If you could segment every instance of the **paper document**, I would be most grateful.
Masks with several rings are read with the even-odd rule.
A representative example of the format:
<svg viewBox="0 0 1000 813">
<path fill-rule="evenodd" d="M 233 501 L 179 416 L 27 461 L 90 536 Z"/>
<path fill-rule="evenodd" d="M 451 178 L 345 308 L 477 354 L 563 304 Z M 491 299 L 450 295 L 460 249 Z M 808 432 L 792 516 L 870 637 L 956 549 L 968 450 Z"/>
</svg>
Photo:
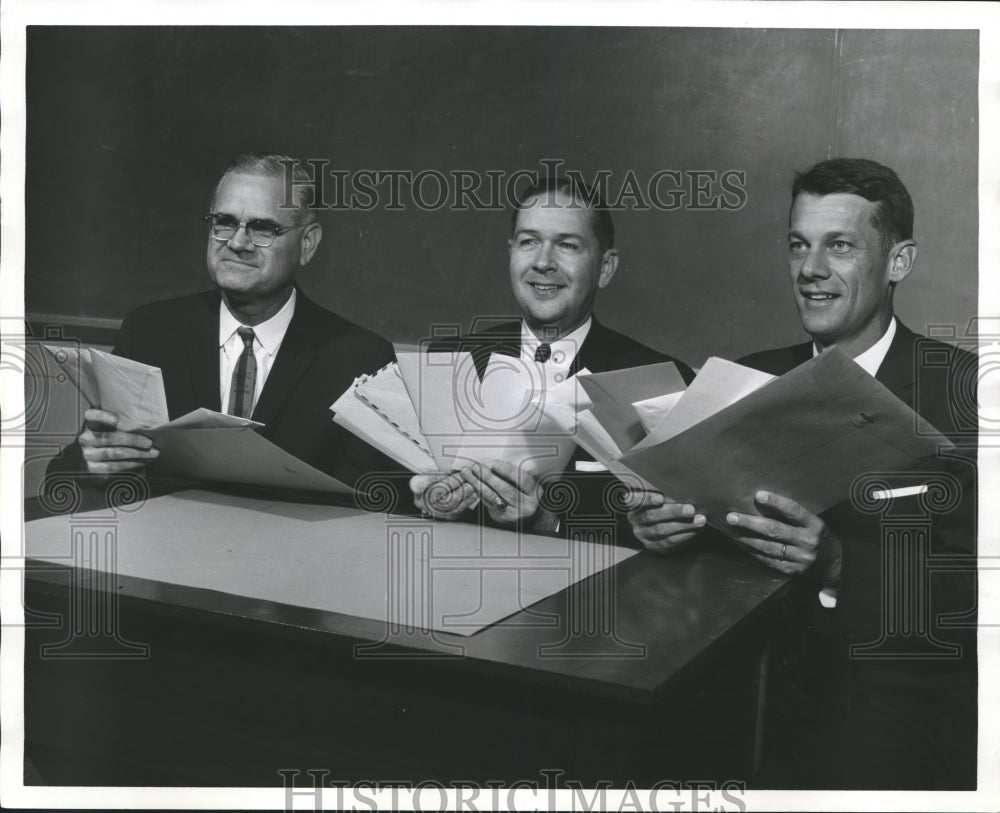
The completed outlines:
<svg viewBox="0 0 1000 813">
<path fill-rule="evenodd" d="M 731 510 L 757 514 L 752 495 L 761 488 L 793 499 L 815 514 L 849 498 L 852 483 L 861 473 L 911 468 L 920 460 L 952 444 L 836 346 L 665 441 L 627 453 L 620 462 L 675 499 L 694 503 L 718 529 L 729 530 L 724 515 Z M 680 402 L 667 417 L 669 421 L 681 406 Z"/>
<path fill-rule="evenodd" d="M 683 395 L 683 390 L 635 402 L 633 406 L 644 428 L 648 432 L 665 418 L 668 413 Z"/>
<path fill-rule="evenodd" d="M 681 394 L 674 405 L 635 448 L 646 448 L 676 435 L 746 396 L 773 380 L 774 376 L 712 356 L 699 371 L 691 385 Z"/>
<path fill-rule="evenodd" d="M 84 563 L 91 568 L 114 568 L 116 575 L 216 592 L 216 598 L 236 596 L 377 620 L 403 627 L 427 629 L 468 636 L 639 552 L 612 545 L 531 535 L 488 527 L 406 518 L 403 532 L 388 534 L 385 516 L 336 506 L 289 503 L 192 490 L 149 499 L 139 511 L 121 512 L 115 523 L 115 557 L 89 556 Z M 24 524 L 25 553 L 30 559 L 78 566 L 81 557 L 74 557 L 72 529 L 87 520 L 88 514 L 46 517 Z M 107 518 L 106 510 L 93 515 Z"/>
<path fill-rule="evenodd" d="M 541 365 L 524 363 L 520 358 L 499 354 L 491 355 L 481 378 L 471 353 L 413 351 L 397 347 L 398 368 L 417 417 L 420 432 L 440 472 L 450 472 L 476 462 L 487 464 L 502 459 L 537 478 L 564 470 L 576 445 L 573 421 L 577 408 L 577 382 L 573 377 L 553 387 L 547 387 Z"/>
<path fill-rule="evenodd" d="M 161 454 L 149 467 L 154 472 L 198 480 L 333 494 L 350 495 L 355 490 L 340 481 L 310 466 L 263 437 L 252 426 L 211 428 L 195 428 L 168 426 L 140 432 L 152 439 Z"/>
<path fill-rule="evenodd" d="M 160 454 L 148 467 L 151 471 L 190 479 L 341 494 L 354 493 L 349 486 L 304 463 L 260 435 L 256 430 L 263 425 L 258 422 L 201 408 L 169 421 L 161 369 L 90 348 L 79 349 L 45 345 L 48 351 L 91 406 L 116 413 L 119 417 L 119 429 L 144 435 L 152 439 Z"/>
<path fill-rule="evenodd" d="M 69 379 L 78 389 L 91 408 L 100 408 L 116 413 L 119 417 L 118 428 L 123 431 L 132 431 L 139 428 L 150 428 L 167 423 L 169 419 L 161 371 L 157 368 L 91 348 L 84 348 L 43 345 Z"/>
<path fill-rule="evenodd" d="M 414 473 L 432 473 L 438 471 L 438 465 L 419 426 L 419 420 L 408 395 L 397 366 L 394 362 L 372 376 L 362 376 L 330 407 L 335 421 Z"/>
<path fill-rule="evenodd" d="M 656 364 L 577 376 L 593 404 L 592 411 L 619 448 L 623 451 L 630 449 L 644 437 L 646 432 L 633 404 L 639 401 L 685 390 L 685 382 L 673 362 L 664 362 Z"/>
</svg>

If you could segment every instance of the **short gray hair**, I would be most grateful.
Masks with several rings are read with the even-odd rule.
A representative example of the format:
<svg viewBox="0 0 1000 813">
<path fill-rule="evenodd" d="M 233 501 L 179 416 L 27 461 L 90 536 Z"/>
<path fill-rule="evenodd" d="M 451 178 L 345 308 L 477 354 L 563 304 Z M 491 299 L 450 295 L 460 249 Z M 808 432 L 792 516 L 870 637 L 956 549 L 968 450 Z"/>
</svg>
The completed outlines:
<svg viewBox="0 0 1000 813">
<path fill-rule="evenodd" d="M 303 167 L 303 162 L 284 154 L 270 153 L 244 153 L 231 160 L 220 176 L 214 188 L 212 198 L 213 208 L 219 187 L 226 176 L 232 174 L 254 175 L 278 178 L 284 181 L 288 178 L 288 168 L 291 167 L 291 176 L 294 182 L 292 194 L 297 210 L 297 225 L 306 224 L 315 221 L 315 212 L 309 207 L 315 202 L 315 186 L 313 176 Z"/>
</svg>

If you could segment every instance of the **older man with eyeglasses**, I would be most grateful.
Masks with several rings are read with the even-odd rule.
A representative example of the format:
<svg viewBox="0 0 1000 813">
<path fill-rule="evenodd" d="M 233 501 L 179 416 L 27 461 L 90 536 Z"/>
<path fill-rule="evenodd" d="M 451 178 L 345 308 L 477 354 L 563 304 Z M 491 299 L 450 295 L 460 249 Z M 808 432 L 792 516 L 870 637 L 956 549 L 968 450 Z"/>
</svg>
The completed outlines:
<svg viewBox="0 0 1000 813">
<path fill-rule="evenodd" d="M 360 373 L 372 372 L 393 360 L 392 346 L 381 337 L 322 308 L 304 295 L 295 282 L 297 272 L 313 258 L 323 234 L 311 208 L 311 178 L 300 162 L 281 154 L 246 154 L 233 159 L 215 187 L 208 222 L 207 265 L 215 290 L 143 306 L 124 317 L 114 353 L 161 368 L 171 419 L 201 407 L 251 418 L 264 424 L 263 435 L 298 458 L 350 484 L 367 472 L 393 470 L 399 468 L 332 421 L 329 407 Z M 118 416 L 106 410 L 89 409 L 78 441 L 54 462 L 56 470 L 70 468 L 102 475 L 141 469 L 159 455 L 151 441 L 142 435 L 117 430 Z M 286 173 L 292 168 L 293 201 L 286 202 Z"/>
</svg>

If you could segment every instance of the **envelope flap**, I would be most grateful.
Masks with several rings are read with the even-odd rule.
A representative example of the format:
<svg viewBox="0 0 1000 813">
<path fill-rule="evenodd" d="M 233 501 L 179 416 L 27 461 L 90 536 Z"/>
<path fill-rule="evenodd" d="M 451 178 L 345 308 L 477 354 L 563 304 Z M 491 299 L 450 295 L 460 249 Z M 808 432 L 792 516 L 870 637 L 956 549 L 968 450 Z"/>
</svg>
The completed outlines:
<svg viewBox="0 0 1000 813">
<path fill-rule="evenodd" d="M 662 362 L 656 364 L 577 376 L 593 404 L 594 413 L 620 449 L 629 449 L 645 437 L 645 429 L 632 406 L 634 402 L 685 389 L 686 384 L 673 362 Z"/>
</svg>

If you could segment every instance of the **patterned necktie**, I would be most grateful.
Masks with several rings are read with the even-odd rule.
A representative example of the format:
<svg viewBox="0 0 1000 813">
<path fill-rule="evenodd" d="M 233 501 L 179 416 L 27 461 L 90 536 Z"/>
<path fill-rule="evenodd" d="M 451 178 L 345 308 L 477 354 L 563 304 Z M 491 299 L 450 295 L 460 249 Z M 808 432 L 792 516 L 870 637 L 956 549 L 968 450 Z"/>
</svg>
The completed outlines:
<svg viewBox="0 0 1000 813">
<path fill-rule="evenodd" d="M 249 418 L 252 414 L 257 372 L 257 365 L 253 350 L 253 344 L 255 336 L 253 329 L 248 327 L 240 327 L 236 330 L 245 345 L 234 370 L 231 385 L 229 404 L 229 415 Z"/>
<path fill-rule="evenodd" d="M 551 349 L 550 345 L 546 343 L 541 343 L 535 351 L 534 360 L 537 362 L 544 363 L 551 357 Z"/>
</svg>

